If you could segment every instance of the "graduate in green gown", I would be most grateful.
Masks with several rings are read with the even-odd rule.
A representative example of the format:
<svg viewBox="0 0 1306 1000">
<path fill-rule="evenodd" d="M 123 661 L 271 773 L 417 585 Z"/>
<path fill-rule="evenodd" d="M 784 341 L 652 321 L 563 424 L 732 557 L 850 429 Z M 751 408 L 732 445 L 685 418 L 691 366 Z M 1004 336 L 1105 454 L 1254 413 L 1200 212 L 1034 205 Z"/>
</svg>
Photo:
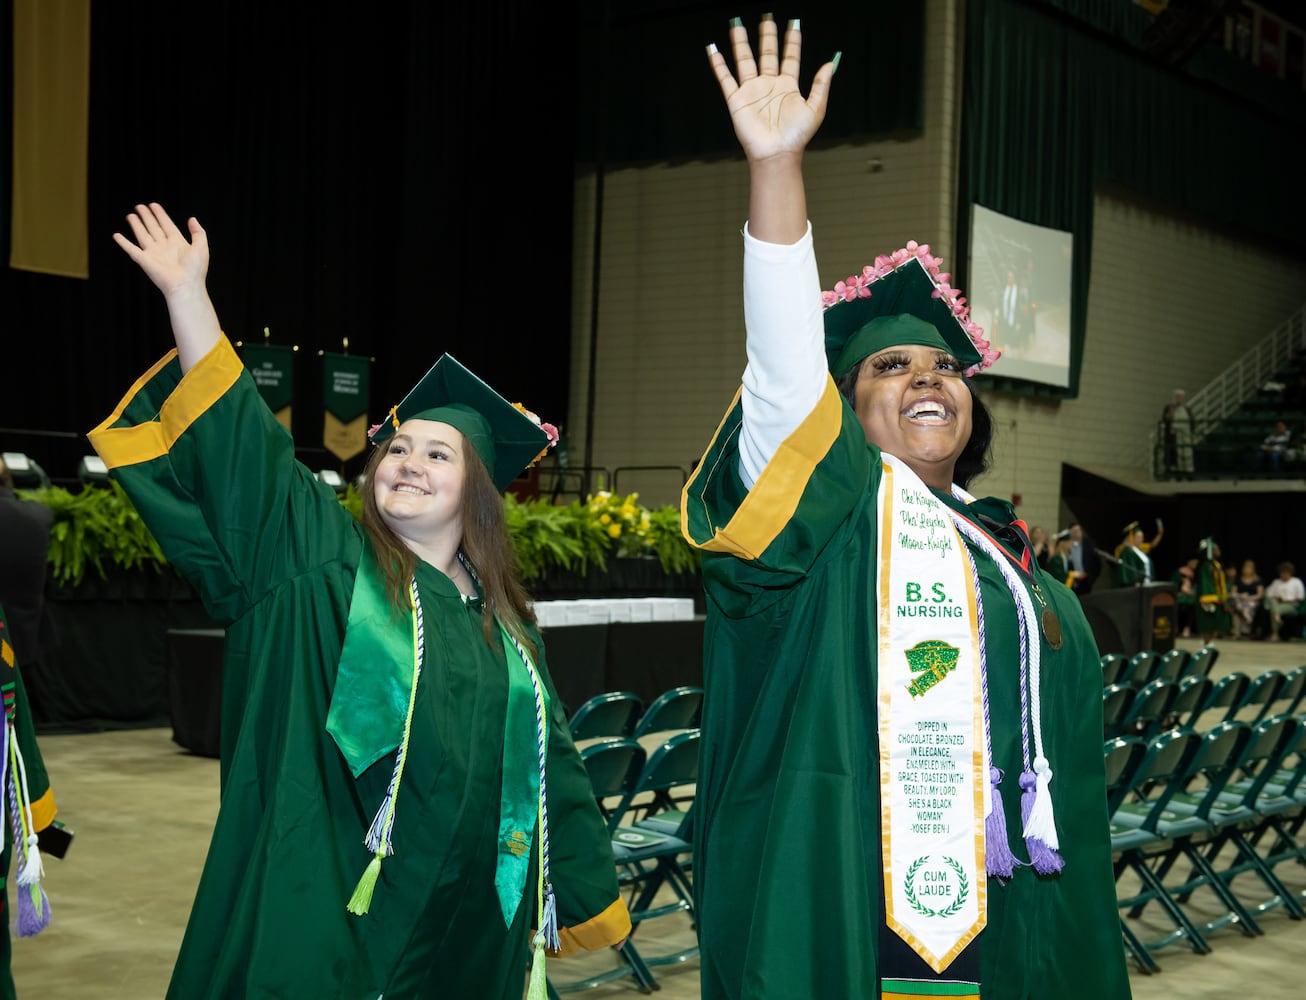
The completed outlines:
<svg viewBox="0 0 1306 1000">
<path fill-rule="evenodd" d="M 43 872 L 39 836 L 53 824 L 57 809 L 36 737 L 16 650 L 12 643 L 4 607 L 0 607 L 0 691 L 3 695 L 3 717 L 0 721 L 0 794 L 3 801 L 4 814 L 0 876 L 0 915 L 5 925 L 0 934 L 0 1000 L 15 1000 L 16 990 L 11 971 L 12 948 L 11 927 L 21 938 L 37 935 L 49 926 L 52 912 L 40 881 Z"/>
<path fill-rule="evenodd" d="M 196 219 L 184 235 L 157 203 L 128 215 L 132 235 L 114 238 L 165 295 L 177 347 L 146 373 L 90 438 L 173 563 L 196 586 L 212 616 L 227 624 L 222 715 L 221 808 L 168 995 L 179 1000 L 326 997 L 362 1000 L 450 997 L 520 1000 L 532 951 L 532 995 L 543 996 L 545 955 L 617 945 L 631 927 L 617 888 L 610 841 L 548 674 L 543 644 L 517 573 L 503 515 L 502 490 L 550 444 L 546 427 L 445 355 L 371 433 L 374 446 L 364 474 L 361 526 L 294 456 L 294 442 L 272 415 L 221 329 L 205 287 L 209 246 Z"/>
<path fill-rule="evenodd" d="M 1085 574 L 1080 570 L 1075 570 L 1071 563 L 1070 553 L 1072 541 L 1069 529 L 1063 529 L 1053 537 L 1053 550 L 1045 567 L 1047 574 L 1053 579 L 1058 580 L 1073 590 L 1074 583 L 1084 578 Z"/>
<path fill-rule="evenodd" d="M 997 358 L 928 247 L 912 242 L 821 293 L 800 160 L 824 116 L 836 64 L 819 67 L 805 98 L 798 87 L 801 32 L 793 21 L 782 37 L 769 15 L 760 25 L 757 55 L 738 20 L 729 31 L 734 69 L 713 45 L 707 53 L 749 166 L 750 195 L 743 261 L 747 362 L 742 385 L 684 491 L 681 520 L 687 538 L 701 548 L 708 603 L 702 757 L 697 792 L 694 861 L 705 999 L 947 996 L 1007 1000 L 1124 1000 L 1130 993 L 1114 890 L 1103 765 L 1099 653 L 1076 596 L 1033 561 L 1024 527 L 1005 500 L 973 498 L 964 487 L 985 465 L 992 421 L 965 378 Z"/>
<path fill-rule="evenodd" d="M 1162 520 L 1156 519 L 1156 533 L 1151 541 L 1146 541 L 1144 531 L 1137 521 L 1132 522 L 1123 529 L 1122 540 L 1115 553 L 1119 561 L 1119 577 L 1121 586 L 1133 586 L 1155 582 L 1156 578 L 1155 570 L 1150 554 L 1160 542 L 1164 533 Z"/>
<path fill-rule="evenodd" d="M 1229 635 L 1232 628 L 1232 620 L 1228 602 L 1229 597 L 1227 576 L 1220 560 L 1220 548 L 1213 538 L 1209 536 L 1200 542 L 1195 588 L 1197 597 L 1196 630 L 1207 645 L 1216 638 Z"/>
</svg>

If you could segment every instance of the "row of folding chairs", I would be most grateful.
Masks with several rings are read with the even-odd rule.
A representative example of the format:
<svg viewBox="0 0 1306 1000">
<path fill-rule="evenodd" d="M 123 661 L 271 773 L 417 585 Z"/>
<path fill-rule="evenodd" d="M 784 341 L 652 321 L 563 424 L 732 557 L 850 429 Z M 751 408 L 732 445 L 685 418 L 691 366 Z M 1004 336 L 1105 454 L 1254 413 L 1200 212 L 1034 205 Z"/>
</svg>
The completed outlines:
<svg viewBox="0 0 1306 1000">
<path fill-rule="evenodd" d="M 1304 916 L 1303 895 L 1286 886 L 1276 871 L 1287 862 L 1306 864 L 1306 846 L 1301 835 L 1306 813 L 1306 715 L 1274 714 L 1253 722 L 1229 718 L 1201 731 L 1181 726 L 1148 739 L 1127 735 L 1107 741 L 1104 747 L 1114 867 L 1125 949 L 1142 973 L 1161 971 L 1153 952 L 1182 941 L 1198 954 L 1210 953 L 1209 935 L 1227 926 L 1250 938 L 1263 933 L 1258 920 L 1269 910 L 1281 906 L 1294 920 Z M 1137 919 L 1153 904 L 1163 914 L 1169 931 L 1148 940 Z M 1120 885 L 1125 873 L 1136 875 L 1136 885 Z"/>
<path fill-rule="evenodd" d="M 675 687 L 664 692 L 645 707 L 642 699 L 631 691 L 614 691 L 595 694 L 569 714 L 568 723 L 573 740 L 578 742 L 603 737 L 632 736 L 638 739 L 651 733 L 697 728 L 701 717 L 703 687 L 687 685 Z"/>
<path fill-rule="evenodd" d="M 580 753 L 590 777 L 598 806 L 607 823 L 620 887 L 626 897 L 633 932 L 620 950 L 615 948 L 616 966 L 581 979 L 564 982 L 549 978 L 549 996 L 587 990 L 613 980 L 629 977 L 644 994 L 660 988 L 652 969 L 686 961 L 698 956 L 697 927 L 692 885 L 692 824 L 694 795 L 698 776 L 699 728 L 685 728 L 654 740 L 623 736 L 600 738 L 581 746 Z M 688 920 L 695 944 L 671 952 L 650 954 L 638 939 L 638 930 L 650 920 L 677 916 Z"/>
<path fill-rule="evenodd" d="M 1149 738 L 1167 729 L 1198 726 L 1199 720 L 1220 721 L 1238 719 L 1255 722 L 1274 714 L 1295 714 L 1306 699 L 1306 669 L 1305 665 L 1286 671 L 1271 669 L 1254 676 L 1236 670 L 1215 679 L 1199 675 L 1186 676 L 1177 682 L 1159 678 L 1138 686 L 1128 682 L 1117 682 L 1103 688 L 1104 737 L 1133 735 Z"/>
<path fill-rule="evenodd" d="M 1164 652 L 1145 650 L 1129 655 L 1120 652 L 1103 654 L 1100 658 L 1104 687 L 1116 683 L 1131 683 L 1139 687 L 1153 680 L 1163 679 L 1177 682 L 1188 676 L 1210 676 L 1220 652 L 1217 647 L 1208 645 L 1192 652 L 1176 647 Z"/>
</svg>

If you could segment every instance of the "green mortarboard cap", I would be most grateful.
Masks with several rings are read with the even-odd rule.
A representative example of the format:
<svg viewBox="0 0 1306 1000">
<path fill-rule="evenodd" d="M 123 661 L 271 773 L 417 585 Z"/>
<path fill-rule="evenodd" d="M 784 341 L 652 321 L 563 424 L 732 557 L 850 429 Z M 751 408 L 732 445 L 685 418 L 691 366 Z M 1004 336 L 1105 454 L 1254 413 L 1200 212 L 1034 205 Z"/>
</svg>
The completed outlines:
<svg viewBox="0 0 1306 1000">
<path fill-rule="evenodd" d="M 399 424 L 414 418 L 447 423 L 460 431 L 479 455 L 497 488 L 502 491 L 548 447 L 549 436 L 536 421 L 508 401 L 453 357 L 445 353 L 369 436 L 375 445 L 391 438 Z"/>
<path fill-rule="evenodd" d="M 913 258 L 869 284 L 870 296 L 838 301 L 824 311 L 825 345 L 830 372 L 835 379 L 841 378 L 872 353 L 900 344 L 922 344 L 950 352 L 967 369 L 989 363 L 949 304 L 934 293 L 938 287 L 919 258 Z M 914 323 L 888 321 L 914 319 Z"/>
</svg>

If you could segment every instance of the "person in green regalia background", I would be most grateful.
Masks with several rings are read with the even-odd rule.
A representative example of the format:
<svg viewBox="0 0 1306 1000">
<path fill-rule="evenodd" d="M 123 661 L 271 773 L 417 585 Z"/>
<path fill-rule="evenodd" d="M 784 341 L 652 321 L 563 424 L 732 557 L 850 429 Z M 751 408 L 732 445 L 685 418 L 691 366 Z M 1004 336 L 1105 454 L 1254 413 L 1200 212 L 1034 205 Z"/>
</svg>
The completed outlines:
<svg viewBox="0 0 1306 1000">
<path fill-rule="evenodd" d="M 1045 568 L 1049 576 L 1060 581 L 1073 590 L 1074 583 L 1084 578 L 1085 574 L 1083 570 L 1075 570 L 1071 563 L 1070 555 L 1072 543 L 1070 529 L 1063 529 L 1054 536 L 1052 553 L 1049 557 Z"/>
<path fill-rule="evenodd" d="M 782 37 L 769 14 L 761 22 L 756 55 L 738 18 L 729 29 L 735 72 L 713 45 L 707 53 L 750 171 L 743 274 L 747 364 L 739 391 L 682 493 L 682 527 L 701 551 L 708 612 L 705 635 L 703 741 L 697 790 L 694 863 L 704 1000 L 946 996 L 1006 1000 L 1125 1000 L 1130 994 L 1112 873 L 1102 748 L 1099 652 L 1076 595 L 1037 566 L 1024 526 L 1007 501 L 971 497 L 965 486 L 986 467 L 992 422 L 967 378 L 998 358 L 929 247 L 911 241 L 822 293 L 807 213 L 801 158 L 823 119 L 838 57 L 817 69 L 806 99 L 797 86 L 802 33 L 793 21 Z"/>
<path fill-rule="evenodd" d="M 3 808 L 3 850 L 0 857 L 0 912 L 5 927 L 0 932 L 0 1000 L 14 1000 L 17 994 L 11 971 L 12 950 L 11 929 L 20 937 L 36 936 L 49 926 L 51 918 L 50 904 L 40 883 L 42 868 L 40 838 L 52 825 L 57 809 L 37 740 L 6 610 L 0 605 L 0 691 L 3 695 L 3 717 L 0 721 L 0 803 Z M 11 899 L 16 912 L 10 912 Z"/>
<path fill-rule="evenodd" d="M 221 809 L 168 993 L 174 999 L 295 997 L 404 1000 L 441 997 L 520 1000 L 532 949 L 530 996 L 543 998 L 545 955 L 618 945 L 630 931 L 629 917 L 617 889 L 610 841 L 548 673 L 542 640 L 516 573 L 501 492 L 557 435 L 445 354 L 372 432 L 360 525 L 294 456 L 293 440 L 268 409 L 221 329 L 205 286 L 209 257 L 206 233 L 192 217 L 187 238 L 157 203 L 128 214 L 132 235 L 114 238 L 164 294 L 177 347 L 148 371 L 89 438 L 168 556 L 198 589 L 211 615 L 227 624 L 222 714 Z"/>
<path fill-rule="evenodd" d="M 1138 521 L 1132 522 L 1123 529 L 1122 540 L 1115 553 L 1119 561 L 1120 586 L 1135 586 L 1155 581 L 1155 572 L 1150 554 L 1160 542 L 1164 533 L 1164 526 L 1159 517 L 1156 521 L 1156 534 L 1150 542 L 1144 539 L 1144 532 Z"/>
<path fill-rule="evenodd" d="M 1230 634 L 1232 622 L 1228 606 L 1228 584 L 1226 574 L 1220 560 L 1220 549 L 1212 537 L 1208 536 L 1200 542 L 1200 556 L 1196 571 L 1196 583 L 1195 588 L 1197 597 L 1196 626 L 1205 643 L 1210 644 L 1215 638 Z"/>
</svg>

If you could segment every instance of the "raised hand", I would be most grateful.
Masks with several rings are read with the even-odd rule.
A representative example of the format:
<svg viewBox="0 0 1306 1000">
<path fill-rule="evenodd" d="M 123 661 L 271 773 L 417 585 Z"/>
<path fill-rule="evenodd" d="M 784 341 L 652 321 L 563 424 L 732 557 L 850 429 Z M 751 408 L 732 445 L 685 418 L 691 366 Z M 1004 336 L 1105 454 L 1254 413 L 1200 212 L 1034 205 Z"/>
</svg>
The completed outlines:
<svg viewBox="0 0 1306 1000">
<path fill-rule="evenodd" d="M 798 85 L 802 37 L 798 22 L 793 20 L 785 34 L 782 58 L 776 21 L 768 15 L 761 22 L 758 32 L 759 56 L 755 58 L 745 28 L 735 20 L 730 29 L 730 39 L 736 70 L 732 75 L 722 54 L 712 44 L 708 48 L 709 63 L 721 87 L 737 138 L 750 161 L 760 161 L 779 154 L 801 154 L 823 121 L 835 62 L 826 63 L 817 71 L 808 97 L 804 100 Z"/>
<path fill-rule="evenodd" d="M 178 228 L 159 204 L 138 205 L 127 217 L 135 242 L 118 233 L 113 234 L 114 240 L 141 268 L 163 294 L 168 307 L 172 329 L 183 371 L 187 371 L 208 353 L 221 336 L 221 328 L 207 291 L 205 282 L 209 261 L 209 249 L 205 232 L 194 217 L 188 220 L 189 240 Z"/>
<path fill-rule="evenodd" d="M 137 206 L 126 218 L 135 238 L 135 243 L 119 233 L 113 233 L 114 240 L 142 269 L 165 296 L 197 286 L 203 288 L 209 261 L 209 251 L 206 234 L 195 218 L 188 220 L 189 240 L 158 203 Z"/>
</svg>

